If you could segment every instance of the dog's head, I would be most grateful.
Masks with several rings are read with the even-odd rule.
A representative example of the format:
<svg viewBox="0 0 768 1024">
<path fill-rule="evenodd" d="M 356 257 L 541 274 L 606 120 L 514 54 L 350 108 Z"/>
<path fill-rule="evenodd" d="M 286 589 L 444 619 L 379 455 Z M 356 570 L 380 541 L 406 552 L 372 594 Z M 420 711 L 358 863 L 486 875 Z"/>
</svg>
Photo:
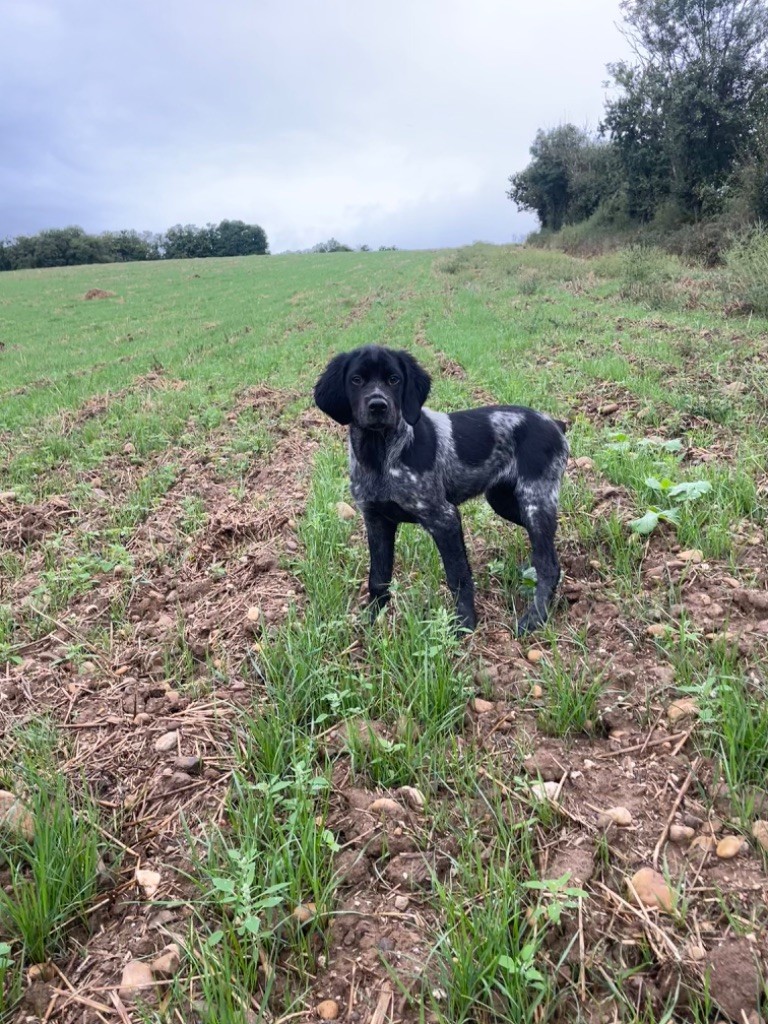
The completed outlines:
<svg viewBox="0 0 768 1024">
<path fill-rule="evenodd" d="M 315 401 L 320 409 L 343 426 L 352 423 L 363 429 L 383 431 L 396 428 L 402 418 L 412 426 L 417 422 L 421 414 L 421 409 L 429 393 L 431 382 L 429 375 L 409 353 L 376 346 L 367 346 L 334 357 L 318 380 L 314 390 Z"/>
</svg>

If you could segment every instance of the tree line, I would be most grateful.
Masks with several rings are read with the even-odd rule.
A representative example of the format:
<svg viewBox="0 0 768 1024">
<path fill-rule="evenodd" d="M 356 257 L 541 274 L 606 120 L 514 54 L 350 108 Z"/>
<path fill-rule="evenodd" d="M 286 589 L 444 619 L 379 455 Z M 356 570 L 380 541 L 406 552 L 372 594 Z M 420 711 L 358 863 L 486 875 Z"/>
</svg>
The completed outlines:
<svg viewBox="0 0 768 1024">
<path fill-rule="evenodd" d="M 269 253 L 267 235 L 259 225 L 245 223 L 239 220 L 224 220 L 216 225 L 175 225 L 162 234 L 129 230 L 88 234 L 79 226 L 43 230 L 34 235 L 20 236 L 0 242 L 0 270 L 10 270 L 70 266 L 85 264 L 229 256 L 264 255 Z"/>
<path fill-rule="evenodd" d="M 591 219 L 595 227 L 610 225 L 621 227 L 653 223 L 663 231 L 725 218 L 732 224 L 752 223 L 768 218 L 768 10 L 764 0 L 625 0 L 621 5 L 624 21 L 623 31 L 634 57 L 608 66 L 614 88 L 596 134 L 569 124 L 538 132 L 530 150 L 529 166 L 509 178 L 508 196 L 521 209 L 535 211 L 544 230 L 553 231 Z"/>
</svg>

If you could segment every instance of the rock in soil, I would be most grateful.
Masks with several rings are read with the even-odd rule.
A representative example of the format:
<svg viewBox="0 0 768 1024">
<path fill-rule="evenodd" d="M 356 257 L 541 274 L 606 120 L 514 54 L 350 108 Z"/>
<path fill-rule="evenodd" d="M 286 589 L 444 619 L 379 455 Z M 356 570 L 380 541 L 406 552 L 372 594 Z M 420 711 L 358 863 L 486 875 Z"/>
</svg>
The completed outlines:
<svg viewBox="0 0 768 1024">
<path fill-rule="evenodd" d="M 681 845 L 684 845 L 691 842 L 695 835 L 695 831 L 693 827 L 677 824 L 672 824 L 669 829 L 669 838 L 670 842 Z"/>
<path fill-rule="evenodd" d="M 542 801 L 548 800 L 555 804 L 557 800 L 558 791 L 560 787 L 558 782 L 552 781 L 545 782 L 533 783 L 530 788 L 531 792 L 535 799 Z"/>
<path fill-rule="evenodd" d="M 336 511 L 339 519 L 346 520 L 351 520 L 355 518 L 357 514 L 355 509 L 346 502 L 341 501 L 336 504 Z"/>
<path fill-rule="evenodd" d="M 334 1020 L 338 1018 L 339 1014 L 339 1004 L 334 1000 L 330 999 L 328 1000 L 324 1000 L 317 1005 L 316 1011 L 321 1020 Z"/>
<path fill-rule="evenodd" d="M 137 868 L 135 872 L 135 879 L 138 885 L 147 899 L 151 899 L 156 893 L 160 885 L 161 880 L 161 876 L 159 872 L 149 869 Z"/>
<path fill-rule="evenodd" d="M 524 759 L 522 766 L 526 773 L 545 782 L 559 781 L 564 773 L 564 769 L 551 752 L 545 749 L 541 749 Z"/>
<path fill-rule="evenodd" d="M 696 701 L 691 698 L 682 698 L 671 703 L 667 712 L 668 717 L 671 723 L 675 723 L 684 719 L 697 715 L 699 711 Z"/>
<path fill-rule="evenodd" d="M 741 1021 L 751 1013 L 757 1011 L 761 985 L 761 972 L 757 965 L 754 952 L 748 940 L 744 938 L 735 938 L 726 940 L 712 951 L 708 962 L 710 986 L 709 990 L 712 998 L 722 1011 L 734 1020 Z"/>
<path fill-rule="evenodd" d="M 172 978 L 178 971 L 180 963 L 180 950 L 178 944 L 172 943 L 151 963 L 151 969 L 154 975 L 164 978 Z"/>
<path fill-rule="evenodd" d="M 154 747 L 155 751 L 159 753 L 164 753 L 168 752 L 176 747 L 178 740 L 178 731 L 174 730 L 161 735 L 155 742 Z"/>
<path fill-rule="evenodd" d="M 158 997 L 154 985 L 154 977 L 151 966 L 143 961 L 132 960 L 124 967 L 119 990 L 119 996 L 124 1002 L 129 1002 L 139 998 L 146 1002 L 153 1002 Z"/>
<path fill-rule="evenodd" d="M 406 813 L 404 808 L 396 801 L 386 797 L 382 797 L 373 801 L 368 808 L 369 812 L 387 817 L 403 817 Z"/>
<path fill-rule="evenodd" d="M 176 770 L 184 772 L 190 775 L 200 775 L 203 763 L 201 758 L 193 755 L 176 757 L 171 766 Z"/>
<path fill-rule="evenodd" d="M 752 834 L 759 844 L 764 850 L 768 851 L 768 821 L 764 820 L 756 820 L 753 825 L 752 830 Z"/>
<path fill-rule="evenodd" d="M 407 804 L 415 811 L 419 811 L 423 810 L 425 803 L 425 799 L 423 794 L 418 788 L 409 786 L 402 786 L 396 790 L 396 795 L 402 797 Z"/>
<path fill-rule="evenodd" d="M 661 874 L 650 868 L 642 868 L 632 878 L 629 884 L 636 894 L 638 899 L 646 906 L 660 909 L 666 912 L 671 912 L 674 906 L 674 895 Z"/>
<path fill-rule="evenodd" d="M 716 849 L 717 856 L 722 859 L 730 859 L 738 855 L 744 844 L 744 840 L 739 836 L 729 835 L 722 838 L 718 843 Z"/>
<path fill-rule="evenodd" d="M 620 827 L 627 827 L 632 824 L 632 816 L 630 811 L 624 807 L 619 806 L 608 809 L 599 815 L 598 822 L 602 828 L 612 823 Z"/>
<path fill-rule="evenodd" d="M 33 842 L 35 835 L 35 823 L 33 814 L 10 792 L 0 790 L 0 828 L 18 838 L 22 838 L 29 843 Z"/>
</svg>

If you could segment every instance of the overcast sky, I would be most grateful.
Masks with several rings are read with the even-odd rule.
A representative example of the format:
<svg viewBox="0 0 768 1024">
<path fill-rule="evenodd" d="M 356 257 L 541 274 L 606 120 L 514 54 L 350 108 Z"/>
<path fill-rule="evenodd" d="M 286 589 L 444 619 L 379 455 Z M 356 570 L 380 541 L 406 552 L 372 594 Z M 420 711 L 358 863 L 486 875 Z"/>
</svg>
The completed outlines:
<svg viewBox="0 0 768 1024">
<path fill-rule="evenodd" d="M 532 214 L 519 214 L 505 195 L 509 175 L 525 166 L 535 130 L 567 121 L 595 128 L 603 110 L 606 64 L 626 54 L 617 0 L 0 0 L 0 238 L 77 223 L 89 231 L 124 228 L 160 231 L 174 224 L 240 219 L 265 227 L 272 251 L 308 247 L 333 235 L 346 243 L 422 248 L 515 239 L 536 226 Z"/>
</svg>

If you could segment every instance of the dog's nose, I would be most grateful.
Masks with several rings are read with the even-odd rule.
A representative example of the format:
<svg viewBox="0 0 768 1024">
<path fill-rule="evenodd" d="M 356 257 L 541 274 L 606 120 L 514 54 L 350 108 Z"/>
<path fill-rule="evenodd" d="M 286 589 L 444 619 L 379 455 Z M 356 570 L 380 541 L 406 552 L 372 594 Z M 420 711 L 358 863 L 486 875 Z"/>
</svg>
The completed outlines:
<svg viewBox="0 0 768 1024">
<path fill-rule="evenodd" d="M 385 398 L 373 396 L 368 400 L 368 411 L 373 414 L 382 414 L 386 412 L 388 408 L 388 404 Z"/>
</svg>

